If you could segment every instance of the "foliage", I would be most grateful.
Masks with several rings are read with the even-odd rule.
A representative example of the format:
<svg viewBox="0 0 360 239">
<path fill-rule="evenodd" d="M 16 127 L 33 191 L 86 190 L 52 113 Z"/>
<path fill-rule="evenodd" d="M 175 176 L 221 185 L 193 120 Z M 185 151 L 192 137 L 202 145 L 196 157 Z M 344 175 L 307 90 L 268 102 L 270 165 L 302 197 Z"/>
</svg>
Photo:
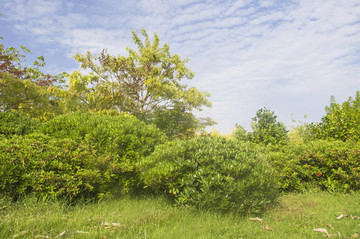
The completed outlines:
<svg viewBox="0 0 360 239">
<path fill-rule="evenodd" d="M 325 108 L 326 114 L 322 119 L 320 123 L 313 123 L 308 125 L 310 135 L 309 139 L 326 139 L 346 141 L 351 140 L 355 141 L 359 141 L 360 137 L 360 93 L 358 90 L 354 98 L 349 97 L 349 99 L 341 104 L 335 102 L 335 98 L 331 97 L 330 105 Z"/>
<path fill-rule="evenodd" d="M 32 132 L 39 126 L 38 122 L 29 118 L 26 118 L 21 116 L 17 113 L 7 112 L 0 112 L 0 134 L 2 134 L 8 137 L 12 135 L 24 135 Z"/>
<path fill-rule="evenodd" d="M 257 110 L 256 115 L 253 119 L 252 128 L 252 132 L 248 133 L 248 137 L 251 142 L 265 144 L 265 145 L 270 144 L 280 144 L 286 142 L 288 139 L 286 127 L 283 123 L 277 121 L 277 117 L 274 112 L 264 108 Z"/>
<path fill-rule="evenodd" d="M 244 127 L 240 125 L 236 124 L 235 127 L 235 128 L 232 132 L 231 136 L 236 139 L 240 141 L 247 141 L 249 140 L 248 135 L 248 133 Z"/>
<path fill-rule="evenodd" d="M 221 211 L 235 211 L 243 213 L 261 211 L 265 205 L 273 201 L 277 194 L 276 184 L 271 169 L 264 160 L 257 158 L 257 151 L 251 143 L 240 143 L 220 137 L 208 138 L 210 137 L 200 137 L 185 141 L 173 141 L 157 147 L 153 154 L 141 161 L 139 165 L 144 182 L 150 189 L 159 194 L 165 195 L 172 199 L 177 205 L 194 206 L 198 208 L 211 209 Z"/>
<path fill-rule="evenodd" d="M 25 58 L 24 54 L 31 53 L 28 49 L 22 46 L 21 51 L 13 47 L 4 48 L 3 44 L 0 44 L 0 111 L 9 111 L 18 112 L 19 114 L 42 120 L 46 120 L 53 117 L 61 112 L 56 99 L 48 90 L 56 80 L 62 82 L 62 74 L 55 76 L 42 73 L 39 68 L 45 66 L 44 57 L 39 57 L 34 62 L 32 67 L 22 67 L 21 63 Z"/>
<path fill-rule="evenodd" d="M 308 116 L 305 114 L 303 118 L 303 120 L 297 120 L 294 118 L 292 118 L 292 125 L 290 126 L 290 130 L 288 134 L 289 138 L 289 143 L 292 144 L 300 144 L 306 142 L 309 138 L 309 133 L 308 124 L 306 121 L 306 120 Z M 292 114 L 291 114 L 292 116 L 294 115 Z"/>
<path fill-rule="evenodd" d="M 264 107 L 260 109 L 256 112 L 256 116 L 252 120 L 252 132 L 247 132 L 245 128 L 237 124 L 236 123 L 235 128 L 232 133 L 232 137 L 240 141 L 249 141 L 257 144 L 261 144 L 265 145 L 272 144 L 274 145 L 279 144 L 285 144 L 288 140 L 288 134 L 287 136 L 288 131 L 283 123 L 277 121 L 277 117 L 274 112 L 269 110 Z"/>
<path fill-rule="evenodd" d="M 84 112 L 115 111 L 119 111 L 115 108 L 117 108 L 112 101 L 114 100 L 115 96 L 111 91 L 111 87 L 113 87 L 109 81 L 100 81 L 100 79 L 93 74 L 87 75 L 82 75 L 80 72 L 76 71 L 71 74 L 66 74 L 69 79 L 69 85 L 66 89 L 52 88 L 51 90 L 53 94 L 64 100 L 62 102 L 67 112 L 76 112 L 80 111 Z"/>
<path fill-rule="evenodd" d="M 153 151 L 156 145 L 164 142 L 166 138 L 158 129 L 153 126 L 149 126 L 132 116 L 127 115 L 117 116 L 87 113 L 74 113 L 70 114 L 59 116 L 47 122 L 45 122 L 39 130 L 43 133 L 56 138 L 70 138 L 79 141 L 83 141 L 93 146 L 99 152 L 115 154 L 122 158 L 127 158 L 130 160 L 135 160 L 142 156 L 147 156 Z"/>
<path fill-rule="evenodd" d="M 175 109 L 163 110 L 157 110 L 154 112 L 154 116 L 152 120 L 149 121 L 158 127 L 162 132 L 165 132 L 168 137 L 173 138 L 178 137 L 176 138 L 186 139 L 191 138 L 195 135 L 197 127 L 197 119 L 192 113 L 183 111 L 179 108 L 173 108 Z"/>
<path fill-rule="evenodd" d="M 148 124 L 154 124 L 166 133 L 169 138 L 188 138 L 193 137 L 197 131 L 215 123 L 209 119 L 197 119 L 193 113 L 194 110 L 201 110 L 203 106 L 210 107 L 211 103 L 207 99 L 209 94 L 198 90 L 194 87 L 188 87 L 181 81 L 193 79 L 194 73 L 186 67 L 187 59 L 183 60 L 176 54 L 172 55 L 166 43 L 161 47 L 159 38 L 155 33 L 153 42 L 151 42 L 145 30 L 141 30 L 144 41 L 133 31 L 133 39 L 138 50 L 127 48 L 128 56 L 111 56 L 105 49 L 99 56 L 95 56 L 88 52 L 84 55 L 78 54 L 74 56 L 84 69 L 91 69 L 91 74 L 84 75 L 77 71 L 70 74 L 63 73 L 55 76 L 42 73 L 40 68 L 44 66 L 45 62 L 43 57 L 38 57 L 32 67 L 22 67 L 21 62 L 25 61 L 26 55 L 31 51 L 22 46 L 21 50 L 11 47 L 6 49 L 0 43 L 0 111 L 6 111 L 17 112 L 22 115 L 41 120 L 46 121 L 58 115 L 71 112 L 98 112 L 116 114 L 128 113 L 135 116 Z M 64 85 L 64 75 L 68 76 L 69 86 Z"/>
<path fill-rule="evenodd" d="M 302 125 L 295 128 L 293 128 L 289 131 L 288 135 L 289 139 L 289 143 L 292 144 L 299 144 L 304 143 L 304 125 Z"/>
<path fill-rule="evenodd" d="M 156 110 L 154 113 L 153 119 L 149 120 L 149 123 L 152 123 L 163 132 L 165 132 L 167 136 L 171 139 L 177 138 L 182 139 L 188 139 L 192 138 L 196 135 L 197 131 L 205 130 L 206 126 L 210 126 L 216 124 L 216 122 L 209 118 L 196 118 L 194 114 L 188 112 L 183 108 L 182 110 L 180 106 L 176 106 L 172 109 L 165 109 Z"/>
<path fill-rule="evenodd" d="M 269 147 L 265 153 L 266 157 L 277 171 L 277 176 L 279 179 L 279 185 L 281 189 L 286 191 L 297 190 L 301 191 L 313 186 L 317 186 L 324 190 L 346 192 L 355 191 L 360 189 L 360 145 L 352 142 L 331 141 L 320 140 L 309 142 L 305 144 L 290 144 L 283 147 Z"/>
<path fill-rule="evenodd" d="M 104 197 L 113 191 L 122 192 L 135 191 L 140 184 L 138 172 L 135 168 L 135 164 L 140 157 L 149 155 L 154 149 L 156 144 L 164 142 L 165 137 L 159 130 L 152 126 L 148 126 L 134 117 L 128 116 L 116 116 L 96 115 L 88 113 L 77 113 L 57 117 L 35 128 L 36 133 L 21 137 L 16 135 L 11 138 L 1 140 L 0 149 L 0 192 L 16 198 L 24 194 L 32 193 L 44 197 L 89 198 Z M 23 133 L 31 130 L 31 121 L 25 122 L 21 125 L 8 133 Z M 15 114 L 2 114 L 13 116 L 10 120 L 22 122 Z"/>
<path fill-rule="evenodd" d="M 149 123 L 153 122 L 160 128 L 167 130 L 169 136 L 185 136 L 202 126 L 192 113 L 193 110 L 200 110 L 204 106 L 212 106 L 207 98 L 210 94 L 201 92 L 194 87 L 189 88 L 180 81 L 186 79 L 191 80 L 195 74 L 186 67 L 187 59 L 183 60 L 176 54 L 172 55 L 167 44 L 160 46 L 160 38 L 155 33 L 153 42 L 151 42 L 145 30 L 140 30 L 145 40 L 142 41 L 136 32 L 132 32 L 137 50 L 127 48 L 128 56 L 111 56 L 105 49 L 99 56 L 95 56 L 88 52 L 84 55 L 78 54 L 74 56 L 84 69 L 89 69 L 93 72 L 85 76 L 76 71 L 69 76 L 69 90 L 63 90 L 63 95 L 70 99 L 66 105 L 73 111 L 81 109 L 94 112 L 95 111 L 113 109 L 133 115 Z M 180 119 L 176 116 L 181 115 Z"/>
<path fill-rule="evenodd" d="M 138 177 L 138 172 L 135 165 L 139 158 L 150 155 L 154 150 L 156 145 L 166 142 L 166 136 L 155 127 L 147 125 L 133 116 L 126 115 L 116 116 L 98 114 L 84 113 L 72 113 L 74 114 L 63 115 L 55 118 L 43 124 L 39 130 L 43 133 L 51 136 L 55 138 L 69 138 L 90 145 L 99 154 L 109 155 L 118 159 L 121 164 L 122 176 L 118 179 L 122 192 L 132 191 L 136 191 L 138 187 L 141 183 Z"/>
<path fill-rule="evenodd" d="M 32 193 L 43 198 L 52 197 L 72 199 L 79 198 L 91 198 L 102 197 L 109 194 L 109 190 L 117 184 L 117 180 L 122 169 L 121 164 L 117 158 L 110 155 L 99 155 L 90 145 L 75 141 L 71 139 L 52 138 L 48 136 L 40 134 L 33 134 L 25 136 L 15 136 L 9 139 L 5 139 L 0 142 L 0 191 L 2 195 L 7 195 L 15 199 L 21 196 Z"/>
</svg>

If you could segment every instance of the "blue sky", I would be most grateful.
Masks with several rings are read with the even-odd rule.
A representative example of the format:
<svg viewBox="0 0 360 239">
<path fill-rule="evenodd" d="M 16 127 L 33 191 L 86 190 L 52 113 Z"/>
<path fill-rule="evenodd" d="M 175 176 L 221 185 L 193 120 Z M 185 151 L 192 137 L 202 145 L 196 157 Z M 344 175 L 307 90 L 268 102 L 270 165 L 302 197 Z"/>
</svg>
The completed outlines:
<svg viewBox="0 0 360 239">
<path fill-rule="evenodd" d="M 338 102 L 342 102 L 360 89 L 360 2 L 356 0 L 297 0 L 247 1 L 243 0 L 207 1 L 173 0 L 93 0 L 86 1 L 51 0 L 0 0 L 0 36 L 4 37 L 3 45 L 17 47 L 24 45 L 32 50 L 35 56 L 43 55 L 47 63 L 46 72 L 50 73 L 71 72 L 79 68 L 78 64 L 70 57 L 76 53 L 88 50 L 95 54 L 106 48 L 113 54 L 124 54 L 125 46 L 133 47 L 130 31 L 145 28 L 150 34 L 157 32 L 162 43 L 168 43 L 172 53 L 178 53 L 182 59 L 189 58 L 188 67 L 197 74 L 191 82 L 183 82 L 212 94 L 211 99 L 213 107 L 202 111 L 197 115 L 211 117 L 218 122 L 217 129 L 224 133 L 230 133 L 236 123 L 250 129 L 251 119 L 259 108 L 265 107 L 274 111 L 280 121 L 289 126 L 292 118 L 302 120 L 304 115 L 308 115 L 307 122 L 317 122 L 325 114 L 324 107 L 329 104 L 330 95 L 334 95 Z"/>
</svg>

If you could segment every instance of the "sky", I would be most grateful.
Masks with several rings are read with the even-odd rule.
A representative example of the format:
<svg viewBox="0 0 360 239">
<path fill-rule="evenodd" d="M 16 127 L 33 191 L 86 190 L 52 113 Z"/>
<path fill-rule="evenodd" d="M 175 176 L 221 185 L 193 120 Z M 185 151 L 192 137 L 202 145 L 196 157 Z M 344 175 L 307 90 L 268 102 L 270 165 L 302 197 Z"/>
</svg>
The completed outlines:
<svg viewBox="0 0 360 239">
<path fill-rule="evenodd" d="M 290 128 L 293 119 L 304 122 L 319 122 L 325 114 L 324 108 L 329 104 L 332 94 L 339 104 L 355 94 L 360 88 L 360 0 L 221 0 L 88 0 L 0 0 L 0 36 L 5 47 L 23 45 L 32 50 L 34 56 L 44 56 L 47 64 L 43 72 L 55 74 L 62 72 L 71 72 L 80 68 L 72 57 L 76 52 L 83 53 L 87 51 L 97 54 L 106 48 L 113 55 L 126 55 L 125 47 L 135 48 L 130 31 L 146 29 L 150 36 L 156 32 L 160 38 L 161 43 L 169 44 L 171 53 L 180 55 L 181 59 L 189 58 L 188 67 L 197 75 L 191 80 L 184 83 L 210 93 L 213 106 L 195 114 L 201 117 L 210 117 L 219 123 L 214 127 L 222 133 L 230 133 L 237 123 L 249 130 L 253 118 L 258 110 L 264 107 L 275 112 L 279 120 Z"/>
</svg>

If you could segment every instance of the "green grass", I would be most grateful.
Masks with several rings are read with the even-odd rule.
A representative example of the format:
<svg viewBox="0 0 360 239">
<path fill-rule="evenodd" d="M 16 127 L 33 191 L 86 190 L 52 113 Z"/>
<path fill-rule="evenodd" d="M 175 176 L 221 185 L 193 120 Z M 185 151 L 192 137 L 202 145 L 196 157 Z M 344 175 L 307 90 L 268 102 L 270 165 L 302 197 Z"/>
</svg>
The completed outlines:
<svg viewBox="0 0 360 239">
<path fill-rule="evenodd" d="M 301 194 L 288 194 L 281 197 L 278 204 L 271 208 L 263 215 L 257 215 L 263 222 L 248 220 L 256 215 L 245 216 L 228 214 L 224 215 L 211 212 L 201 211 L 184 208 L 174 208 L 164 200 L 157 198 L 130 199 L 130 198 L 113 199 L 93 204 L 80 204 L 73 206 L 67 206 L 59 202 L 38 202 L 32 198 L 28 198 L 18 203 L 10 203 L 4 199 L 0 199 L 0 238 L 56 238 L 103 238 L 302 238 L 324 238 L 325 234 L 321 232 L 313 232 L 314 228 L 323 228 L 327 230 L 331 238 L 351 238 L 360 233 L 360 220 L 353 219 L 349 216 L 360 216 L 360 193 L 352 194 L 332 194 L 321 192 L 313 192 Z M 340 214 L 349 215 L 339 220 L 337 218 Z M 76 231 L 81 231 L 87 233 L 80 233 Z"/>
</svg>

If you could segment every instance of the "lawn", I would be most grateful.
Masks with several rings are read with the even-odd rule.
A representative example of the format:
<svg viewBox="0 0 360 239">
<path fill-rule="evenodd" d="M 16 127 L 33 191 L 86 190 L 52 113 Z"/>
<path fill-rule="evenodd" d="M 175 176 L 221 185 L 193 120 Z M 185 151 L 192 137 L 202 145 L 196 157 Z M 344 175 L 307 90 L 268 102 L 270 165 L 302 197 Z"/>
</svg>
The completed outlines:
<svg viewBox="0 0 360 239">
<path fill-rule="evenodd" d="M 356 238 L 360 233 L 360 193 L 348 194 L 333 194 L 322 192 L 308 192 L 300 194 L 285 194 L 279 199 L 278 204 L 269 209 L 262 215 L 247 215 L 223 214 L 187 208 L 174 207 L 165 200 L 160 198 L 133 198 L 125 197 L 118 199 L 110 199 L 95 203 L 82 203 L 68 207 L 65 203 L 51 201 L 41 202 L 29 197 L 17 203 L 11 203 L 5 199 L 0 199 L 0 238 L 7 238 L 303 238 Z"/>
</svg>

